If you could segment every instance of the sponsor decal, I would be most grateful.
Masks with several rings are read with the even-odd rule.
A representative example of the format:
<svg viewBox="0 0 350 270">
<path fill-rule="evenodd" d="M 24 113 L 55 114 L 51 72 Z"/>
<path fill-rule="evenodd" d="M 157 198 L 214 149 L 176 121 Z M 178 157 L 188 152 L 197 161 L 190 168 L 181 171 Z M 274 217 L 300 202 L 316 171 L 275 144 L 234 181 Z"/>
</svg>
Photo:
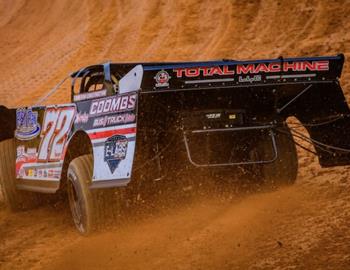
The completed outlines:
<svg viewBox="0 0 350 270">
<path fill-rule="evenodd" d="M 111 137 L 110 137 L 105 141 L 104 152 L 104 161 L 107 163 L 110 170 L 112 174 L 113 174 L 121 161 L 125 159 L 127 152 L 128 143 L 128 139 L 125 136 L 121 135 L 115 135 Z"/>
<path fill-rule="evenodd" d="M 229 114 L 228 118 L 231 120 L 235 120 L 237 118 L 236 114 Z"/>
<path fill-rule="evenodd" d="M 59 169 L 49 169 L 48 168 L 47 173 L 48 178 L 59 179 L 60 179 L 61 174 L 61 170 Z"/>
<path fill-rule="evenodd" d="M 90 99 L 94 99 L 102 97 L 105 97 L 107 94 L 107 90 L 100 90 L 102 91 L 98 91 L 85 93 L 74 95 L 73 99 L 74 101 L 75 102 L 82 101 Z"/>
<path fill-rule="evenodd" d="M 248 75 L 246 76 L 239 76 L 239 82 L 245 83 L 246 82 L 252 83 L 253 82 L 258 82 L 262 81 L 262 76 L 260 75 L 256 75 L 252 76 Z"/>
<path fill-rule="evenodd" d="M 36 175 L 36 169 L 28 169 L 28 173 L 27 176 L 30 177 L 35 177 Z"/>
<path fill-rule="evenodd" d="M 90 106 L 89 115 L 94 116 L 112 113 L 135 110 L 137 98 L 137 94 L 133 94 L 117 96 L 110 97 L 95 101 L 92 102 Z"/>
<path fill-rule="evenodd" d="M 22 166 L 17 174 L 18 179 L 19 178 L 35 178 L 39 180 L 44 178 L 55 179 L 59 180 L 61 175 L 61 169 L 55 168 L 43 168 L 37 167 L 34 165 L 30 165 L 28 166 Z"/>
<path fill-rule="evenodd" d="M 17 147 L 17 159 L 25 156 L 25 146 L 23 145 L 21 145 Z"/>
<path fill-rule="evenodd" d="M 20 178 L 25 178 L 26 176 L 25 169 L 23 168 L 21 168 L 17 174 L 17 177 Z"/>
<path fill-rule="evenodd" d="M 17 147 L 17 155 L 16 162 L 36 162 L 37 156 L 37 149 L 35 148 L 27 148 L 27 151 L 25 151 L 25 146 L 21 145 Z"/>
<path fill-rule="evenodd" d="M 61 168 L 55 167 L 56 168 L 50 167 L 44 168 L 40 166 L 38 166 L 38 164 L 29 163 L 31 164 L 24 164 L 18 169 L 17 174 L 17 178 L 29 178 L 34 179 L 34 178 L 39 180 L 47 178 L 48 179 L 52 179 L 59 180 L 61 176 Z"/>
<path fill-rule="evenodd" d="M 216 75 L 222 76 L 225 75 L 234 75 L 235 73 L 231 66 L 223 65 L 225 66 L 201 67 L 181 68 L 177 68 L 173 70 L 178 78 L 185 77 L 197 77 L 201 75 L 204 77 L 210 77 Z"/>
<path fill-rule="evenodd" d="M 266 73 L 289 72 L 294 72 L 317 71 L 329 71 L 329 61 L 325 60 L 323 61 L 300 61 L 286 62 L 256 63 L 247 64 L 227 65 L 222 66 L 202 67 L 178 68 L 172 69 L 175 73 L 177 78 L 188 77 L 186 78 L 197 77 L 227 76 L 237 74 L 251 74 Z"/>
<path fill-rule="evenodd" d="M 295 62 L 287 62 L 279 63 L 281 62 L 271 63 L 265 63 L 241 65 L 237 65 L 236 70 L 236 74 L 246 74 L 251 73 L 249 74 L 266 73 L 282 72 L 297 71 L 329 71 L 329 61 L 310 61 L 312 62 L 306 61 L 297 61 Z"/>
<path fill-rule="evenodd" d="M 38 122 L 38 112 L 33 112 L 31 108 L 20 108 L 16 110 L 16 124 L 15 137 L 20 140 L 30 140 L 38 136 L 41 130 L 40 126 Z"/>
<path fill-rule="evenodd" d="M 77 113 L 77 114 L 74 121 L 75 124 L 86 124 L 88 122 L 89 118 L 89 117 L 88 113 L 84 112 L 86 113 Z"/>
<path fill-rule="evenodd" d="M 32 176 L 37 173 L 33 170 L 30 173 L 28 170 L 27 174 L 25 170 L 23 167 L 24 164 L 29 163 L 36 163 L 37 161 L 37 149 L 35 148 L 27 148 L 27 152 L 24 145 L 21 145 L 17 147 L 16 152 L 16 173 L 18 177 L 24 177 L 28 175 Z"/>
<path fill-rule="evenodd" d="M 154 78 L 156 81 L 156 87 L 168 87 L 169 85 L 169 81 L 171 78 L 167 71 L 163 70 L 162 70 L 158 72 Z"/>
<path fill-rule="evenodd" d="M 131 113 L 127 113 L 123 114 L 113 115 L 102 116 L 104 117 L 95 118 L 93 122 L 93 128 L 99 127 L 103 127 L 116 125 L 123 124 L 131 123 L 135 122 L 136 118 L 135 114 Z"/>
<path fill-rule="evenodd" d="M 221 118 L 221 113 L 208 113 L 210 114 L 206 114 L 207 119 L 217 119 Z"/>
</svg>

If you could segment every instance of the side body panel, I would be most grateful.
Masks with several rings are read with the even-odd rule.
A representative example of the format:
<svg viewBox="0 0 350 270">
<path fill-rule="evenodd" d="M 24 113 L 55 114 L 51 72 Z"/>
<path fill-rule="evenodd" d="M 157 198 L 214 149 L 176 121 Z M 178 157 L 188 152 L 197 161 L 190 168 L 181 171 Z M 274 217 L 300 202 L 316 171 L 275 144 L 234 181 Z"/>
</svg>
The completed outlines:
<svg viewBox="0 0 350 270">
<path fill-rule="evenodd" d="M 118 82 L 118 90 L 117 94 L 113 95 L 102 96 L 98 98 L 90 99 L 86 96 L 77 103 L 78 113 L 74 127 L 74 131 L 83 130 L 87 133 L 92 143 L 94 161 L 93 176 L 91 188 L 99 188 L 120 186 L 124 186 L 130 182 L 135 152 L 136 142 L 137 114 L 139 92 L 143 75 L 143 69 L 141 65 L 135 65 L 128 68 L 124 75 Z M 109 82 L 111 77 L 109 65 L 105 65 L 105 80 Z"/>
<path fill-rule="evenodd" d="M 94 161 L 93 176 L 91 187 L 94 188 L 126 185 L 130 180 L 135 150 L 136 132 L 138 91 L 141 83 L 143 70 L 141 66 L 136 66 L 121 78 L 119 90 L 117 94 L 107 96 L 107 90 L 87 92 L 74 96 L 75 103 L 49 106 L 20 108 L 16 110 L 15 116 L 16 128 L 14 132 L 17 153 L 16 166 L 17 188 L 48 193 L 57 191 L 60 185 L 67 148 L 72 138 L 81 131 L 87 134 L 91 141 Z M 7 108 L 4 113 L 12 113 Z M 83 144 L 78 147 L 90 147 Z"/>
<path fill-rule="evenodd" d="M 54 192 L 58 189 L 67 145 L 72 133 L 72 127 L 76 113 L 76 108 L 75 104 L 66 104 L 62 105 L 41 107 L 34 107 L 20 108 L 16 110 L 16 129 L 14 134 L 16 145 L 16 169 L 17 185 L 19 188 L 44 192 Z"/>
<path fill-rule="evenodd" d="M 94 159 L 94 165 L 92 187 L 102 187 L 126 185 L 130 180 L 135 148 L 136 135 L 137 105 L 138 92 L 132 92 L 125 94 L 106 97 L 78 102 L 77 107 L 78 112 L 74 127 L 74 131 L 84 130 L 88 135 L 92 142 Z"/>
</svg>

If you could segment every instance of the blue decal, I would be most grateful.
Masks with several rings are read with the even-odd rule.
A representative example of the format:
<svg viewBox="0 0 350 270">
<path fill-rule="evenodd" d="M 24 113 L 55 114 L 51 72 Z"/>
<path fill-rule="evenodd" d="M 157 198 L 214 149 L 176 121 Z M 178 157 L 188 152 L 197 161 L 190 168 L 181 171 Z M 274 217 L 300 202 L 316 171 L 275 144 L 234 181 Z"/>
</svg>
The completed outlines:
<svg viewBox="0 0 350 270">
<path fill-rule="evenodd" d="M 16 110 L 16 126 L 15 137 L 20 140 L 30 140 L 38 136 L 40 132 L 41 129 L 39 124 L 38 123 L 38 112 L 33 112 L 31 108 L 25 109 L 27 108 L 21 108 Z"/>
<path fill-rule="evenodd" d="M 104 161 L 107 162 L 109 168 L 112 174 L 114 173 L 120 162 L 120 161 L 125 159 L 127 152 L 128 143 L 128 139 L 125 136 L 121 135 L 114 135 L 106 140 L 104 148 Z"/>
</svg>

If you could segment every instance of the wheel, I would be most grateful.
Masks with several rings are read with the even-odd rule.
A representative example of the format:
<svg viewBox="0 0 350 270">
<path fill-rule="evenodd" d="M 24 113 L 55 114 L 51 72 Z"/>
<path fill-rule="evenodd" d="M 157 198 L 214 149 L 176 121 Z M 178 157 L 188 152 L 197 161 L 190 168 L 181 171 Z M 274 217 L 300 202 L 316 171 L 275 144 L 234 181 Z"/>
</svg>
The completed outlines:
<svg viewBox="0 0 350 270">
<path fill-rule="evenodd" d="M 119 204 L 115 201 L 118 199 L 115 189 L 98 190 L 92 190 L 89 188 L 92 178 L 93 159 L 91 155 L 83 155 L 73 160 L 69 165 L 67 176 L 67 188 L 69 203 L 74 223 L 79 232 L 84 235 L 90 234 L 104 224 L 109 217 L 114 217 L 119 214 Z"/>
<path fill-rule="evenodd" d="M 84 155 L 73 160 L 69 165 L 67 176 L 67 188 L 69 203 L 74 223 L 79 232 L 83 234 L 89 234 L 93 229 L 94 216 L 93 209 L 93 202 L 91 193 L 88 186 L 92 178 L 92 160 L 90 156 Z"/>
<path fill-rule="evenodd" d="M 33 192 L 18 190 L 15 182 L 16 178 L 15 174 L 16 152 L 15 142 L 14 139 L 9 139 L 4 141 L 0 142 L 0 185 L 6 205 L 13 211 L 23 210 L 30 209 L 37 206 L 40 202 L 40 198 L 39 194 Z"/>
<path fill-rule="evenodd" d="M 296 180 L 298 171 L 298 158 L 295 144 L 290 129 L 286 126 L 285 126 L 278 129 L 278 130 L 275 134 L 275 138 L 277 150 L 277 158 L 274 162 L 261 165 L 257 167 L 259 171 L 256 175 L 266 184 L 271 187 L 275 187 L 294 184 Z M 270 140 L 264 140 L 259 143 L 257 151 L 260 157 L 265 160 L 269 159 L 273 156 L 272 145 Z"/>
</svg>

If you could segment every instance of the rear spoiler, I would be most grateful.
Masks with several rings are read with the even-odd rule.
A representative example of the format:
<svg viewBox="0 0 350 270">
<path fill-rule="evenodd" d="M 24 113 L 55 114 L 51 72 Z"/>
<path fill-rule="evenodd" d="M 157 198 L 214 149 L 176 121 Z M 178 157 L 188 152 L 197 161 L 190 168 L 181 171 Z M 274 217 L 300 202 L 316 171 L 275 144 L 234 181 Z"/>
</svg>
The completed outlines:
<svg viewBox="0 0 350 270">
<path fill-rule="evenodd" d="M 280 57 L 275 59 L 244 61 L 227 60 L 194 62 L 171 62 L 127 63 L 108 63 L 89 66 L 75 72 L 70 75 L 73 79 L 84 76 L 85 74 L 93 72 L 103 72 L 107 81 L 110 80 L 111 74 L 121 78 L 137 65 L 142 65 L 144 70 L 144 74 L 141 86 L 142 93 L 160 91 L 178 91 L 200 89 L 206 88 L 213 89 L 225 87 L 229 88 L 236 87 L 245 87 L 294 83 L 335 81 L 340 78 L 344 62 L 344 55 L 340 54 L 336 56 L 301 58 L 286 58 Z"/>
<path fill-rule="evenodd" d="M 199 89 L 243 87 L 296 83 L 315 83 L 328 81 L 336 81 L 340 78 L 344 62 L 344 54 L 338 56 L 303 58 L 286 58 L 280 57 L 276 59 L 249 61 L 239 61 L 229 60 L 201 62 L 165 63 L 160 64 L 144 63 L 144 78 L 142 84 L 142 92 L 167 91 L 192 90 Z"/>
</svg>

